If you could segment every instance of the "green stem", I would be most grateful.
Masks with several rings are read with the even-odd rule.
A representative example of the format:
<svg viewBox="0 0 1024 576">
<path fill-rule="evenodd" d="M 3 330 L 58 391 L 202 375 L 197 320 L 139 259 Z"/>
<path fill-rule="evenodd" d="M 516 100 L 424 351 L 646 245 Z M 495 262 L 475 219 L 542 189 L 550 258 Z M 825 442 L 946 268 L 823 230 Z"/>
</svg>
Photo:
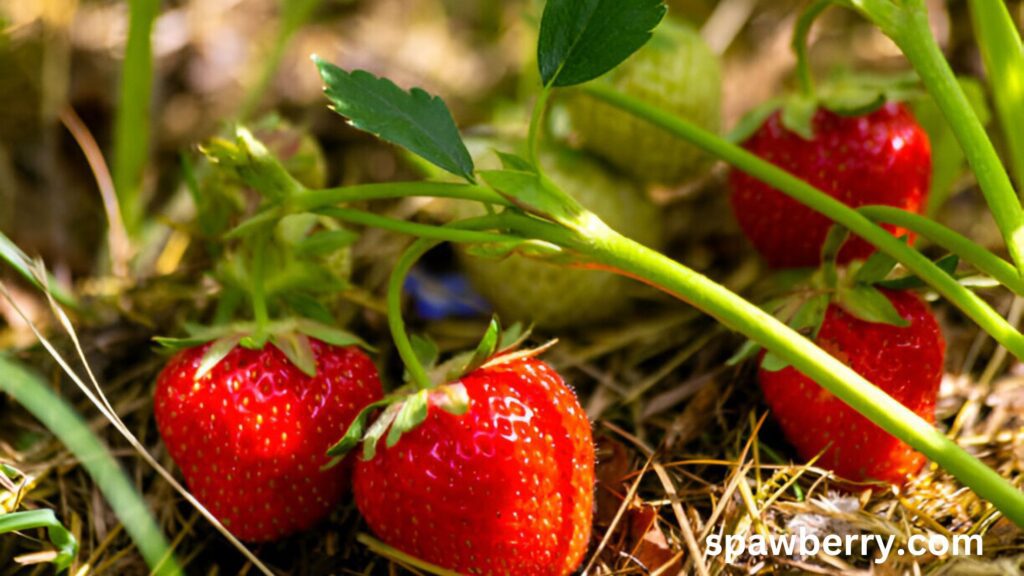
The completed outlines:
<svg viewBox="0 0 1024 576">
<path fill-rule="evenodd" d="M 962 311 L 1018 358 L 1024 359 L 1024 336 L 978 296 L 961 285 L 924 256 L 898 239 L 857 211 L 795 176 L 747 151 L 678 117 L 663 111 L 640 100 L 620 93 L 595 82 L 582 88 L 594 97 L 634 114 L 718 157 L 838 223 L 901 263 Z"/>
<path fill-rule="evenodd" d="M 324 208 L 316 211 L 320 214 L 349 222 L 435 240 L 465 243 L 500 242 L 513 241 L 519 239 L 511 236 L 470 230 L 462 230 L 451 227 L 437 226 L 396 219 L 354 209 L 342 208 Z"/>
<path fill-rule="evenodd" d="M 810 30 L 815 20 L 824 10 L 832 5 L 831 0 L 815 0 L 801 15 L 797 22 L 795 27 L 791 46 L 797 57 L 797 69 L 801 90 L 804 96 L 813 97 L 815 92 L 812 76 L 808 59 L 808 38 Z"/>
<path fill-rule="evenodd" d="M 338 204 L 375 200 L 414 197 L 418 196 L 472 200 L 495 205 L 510 206 L 511 202 L 487 187 L 457 183 L 415 181 L 409 182 L 367 184 L 316 190 L 305 190 L 296 194 L 289 202 L 289 208 L 297 212 L 308 211 Z"/>
<path fill-rule="evenodd" d="M 414 384 L 421 390 L 430 389 L 433 385 L 426 371 L 415 352 L 406 331 L 402 315 L 402 293 L 406 277 L 416 261 L 432 248 L 441 242 L 437 240 L 420 238 L 416 240 L 401 256 L 395 266 L 390 277 L 386 296 L 389 328 L 397 350 Z"/>
<path fill-rule="evenodd" d="M 964 236 L 926 217 L 890 206 L 864 206 L 857 210 L 873 221 L 891 224 L 913 232 L 927 239 L 954 254 L 980 271 L 995 279 L 1018 295 L 1024 295 L 1024 282 L 1012 264 Z"/>
<path fill-rule="evenodd" d="M 544 86 L 535 103 L 532 113 L 529 128 L 527 145 L 528 147 L 528 158 L 533 165 L 539 167 L 539 143 L 541 132 L 541 128 L 547 105 L 552 90 L 551 86 Z"/>
<path fill-rule="evenodd" d="M 970 13 L 974 24 L 975 38 L 982 53 L 989 84 L 1011 160 L 1011 174 L 1015 177 L 1019 192 L 1024 193 L 1024 132 L 1020 128 L 1024 123 L 1024 48 L 1015 23 L 1005 3 L 988 0 L 969 0 Z"/>
<path fill-rule="evenodd" d="M 243 222 L 227 233 L 226 238 L 240 238 L 259 230 L 265 226 L 278 221 L 284 214 L 319 210 L 341 204 L 366 201 L 412 197 L 429 197 L 459 199 L 476 201 L 489 205 L 511 206 L 511 202 L 489 188 L 473 185 L 454 183 L 417 181 L 409 182 L 367 184 L 325 189 L 310 190 L 306 189 L 295 194 L 288 202 L 287 208 L 275 206 L 266 209 Z"/>
<path fill-rule="evenodd" d="M 267 244 L 269 240 L 267 231 L 263 231 L 256 236 L 251 247 L 252 252 L 251 277 L 251 297 L 256 331 L 254 338 L 258 341 L 262 341 L 266 333 L 266 328 L 269 323 L 269 314 L 265 289 L 265 271 Z"/>
<path fill-rule="evenodd" d="M 876 6 L 876 2 L 855 2 L 859 11 L 874 22 L 899 46 L 918 74 L 950 125 L 975 173 L 981 189 L 1005 241 L 1012 260 L 1020 275 L 1024 270 L 1024 212 L 1004 166 L 932 34 L 925 5 L 923 0 L 906 0 L 900 3 L 886 2 L 886 6 Z"/>
</svg>

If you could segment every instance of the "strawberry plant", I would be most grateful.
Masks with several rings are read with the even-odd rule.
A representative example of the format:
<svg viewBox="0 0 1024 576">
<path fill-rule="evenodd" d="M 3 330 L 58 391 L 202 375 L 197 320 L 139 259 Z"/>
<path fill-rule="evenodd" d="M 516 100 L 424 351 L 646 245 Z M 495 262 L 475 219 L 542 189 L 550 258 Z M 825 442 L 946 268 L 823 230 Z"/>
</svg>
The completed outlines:
<svg viewBox="0 0 1024 576">
<path fill-rule="evenodd" d="M 419 91 L 406 92 L 389 81 L 359 71 L 348 72 L 318 60 L 331 102 L 353 125 L 373 133 L 466 180 L 467 184 L 391 185 L 387 192 L 369 186 L 301 194 L 298 206 L 306 210 L 320 207 L 323 213 L 436 239 L 480 244 L 480 251 L 502 256 L 516 251 L 613 270 L 645 281 L 694 304 L 750 338 L 810 378 L 882 429 L 934 459 L 1014 518 L 1022 495 L 992 470 L 972 458 L 931 426 L 927 421 L 871 383 L 846 364 L 811 343 L 791 329 L 714 282 L 617 233 L 552 182 L 538 162 L 542 118 L 552 90 L 582 83 L 604 74 L 641 46 L 664 13 L 658 2 L 575 4 L 549 1 L 541 24 L 538 59 L 543 86 L 531 118 L 526 158 L 504 152 L 502 170 L 476 170 L 442 101 Z M 581 87 L 590 96 L 631 113 L 722 158 L 827 217 L 895 259 L 980 324 L 1015 355 L 1024 356 L 1024 338 L 982 300 L 925 257 L 858 212 L 805 181 L 678 117 L 599 82 Z M 331 204 L 348 200 L 404 196 L 413 193 L 475 200 L 505 208 L 497 213 L 427 231 L 420 225 L 358 215 L 347 209 L 327 208 Z M 883 19 L 883 30 L 911 43 L 911 63 L 932 62 L 937 54 L 918 19 L 894 17 L 900 9 L 910 15 L 923 14 L 923 7 L 913 3 L 903 6 L 882 2 L 863 9 L 868 16 Z M 981 186 L 988 187 L 995 209 L 1009 202 L 1001 175 L 988 173 Z M 976 139 L 970 107 L 957 106 L 961 119 L 950 118 L 955 132 Z M 933 94 L 941 107 L 956 96 L 956 81 Z M 603 28 L 615 21 L 620 30 L 616 42 L 604 44 Z M 922 75 L 926 86 L 933 89 L 948 67 Z M 969 162 L 991 165 L 995 154 L 968 154 Z M 1007 213 L 997 216 L 1005 224 L 1020 209 L 1015 198 Z M 803 29 L 826 5 L 817 3 L 808 13 Z M 994 171 L 1005 174 L 1001 164 Z"/>
<path fill-rule="evenodd" d="M 646 570 L 712 573 L 698 538 L 723 528 L 767 532 L 776 528 L 771 505 L 789 494 L 810 510 L 808 469 L 860 494 L 852 498 L 870 519 L 945 528 L 907 489 L 928 461 L 970 498 L 971 522 L 955 521 L 970 532 L 1024 528 L 1024 498 L 1011 456 L 990 467 L 998 450 L 973 437 L 970 452 L 958 432 L 982 400 L 972 395 L 958 416 L 937 423 L 938 388 L 945 368 L 945 339 L 925 296 L 961 324 L 972 322 L 999 347 L 982 377 L 987 391 L 1006 354 L 1024 361 L 1017 303 L 1005 318 L 982 285 L 1024 297 L 1024 212 L 1010 176 L 1022 180 L 1022 144 L 1012 129 L 1024 106 L 1012 87 L 1021 63 L 1019 35 L 1003 3 L 970 1 L 1008 157 L 1006 165 L 931 32 L 925 0 L 811 0 L 795 23 L 798 94 L 759 105 L 730 136 L 719 136 L 721 69 L 696 32 L 667 23 L 663 0 L 547 0 L 539 19 L 531 113 L 515 122 L 514 138 L 495 140 L 488 162 L 472 154 L 446 102 L 430 92 L 313 56 L 329 107 L 348 122 L 342 138 L 366 144 L 368 159 L 392 147 L 445 175 L 396 181 L 408 166 L 366 160 L 366 173 L 330 164 L 343 186 L 327 187 L 326 156 L 289 126 L 246 125 L 291 37 L 317 6 L 305 0 L 287 8 L 276 45 L 238 121 L 201 146 L 205 160 L 184 159 L 183 179 L 196 211 L 194 223 L 178 226 L 143 257 L 165 272 L 188 256 L 201 265 L 169 280 L 195 285 L 151 323 L 124 296 L 136 287 L 123 249 L 112 260 L 115 282 L 97 284 L 82 301 L 49 286 L 57 280 L 1 235 L 0 256 L 44 294 L 87 374 L 80 377 L 3 285 L 0 291 L 67 375 L 143 458 L 244 555 L 245 569 L 273 573 L 242 541 L 258 542 L 274 563 L 291 553 L 288 542 L 307 541 L 331 563 L 365 552 L 338 552 L 337 524 L 374 533 L 351 538 L 397 563 L 429 573 L 571 574 L 605 570 L 604 560 L 615 552 Z M 660 216 L 634 184 L 609 175 L 611 168 L 645 184 L 676 184 L 700 172 L 713 157 L 730 165 L 731 203 L 739 224 L 789 294 L 755 303 L 737 293 L 753 286 L 751 265 L 720 281 L 715 258 L 678 261 L 661 250 Z M 147 336 L 165 325 L 186 335 L 157 341 L 176 353 L 142 395 L 145 416 L 151 391 L 155 426 L 187 489 L 117 416 L 124 404 L 109 402 L 62 305 L 85 308 L 82 317 L 141 317 Z M 476 348 L 460 354 L 470 322 L 428 322 L 412 337 L 403 317 L 403 291 L 411 269 L 440 243 L 447 243 L 504 319 L 532 322 L 550 331 L 583 326 L 580 346 L 525 348 L 527 336 L 492 319 Z M 807 56 L 810 27 L 830 6 L 853 10 L 893 41 L 916 73 L 891 80 L 814 86 Z M 930 144 L 910 108 L 925 97 L 949 133 L 969 165 L 1010 257 L 1005 258 L 932 219 L 936 200 L 924 216 L 933 167 Z M 133 3 L 129 45 L 145 44 L 126 61 L 125 102 L 115 134 L 117 196 L 124 205 L 127 242 L 143 237 L 141 193 L 145 147 L 131 148 L 133 137 L 145 139 L 154 5 Z M 639 281 L 681 302 L 679 317 L 629 319 L 596 344 L 587 324 L 624 316 L 629 281 Z M 748 426 L 724 405 L 727 395 L 757 380 L 768 409 L 794 453 L 779 453 L 757 436 L 762 422 L 751 412 Z M 0 515 L 0 530 L 50 530 L 54 564 L 77 571 L 74 543 L 55 516 L 36 510 Z M 182 571 L 151 522 L 129 523 L 137 497 L 114 506 L 154 573 Z M 45 411 L 48 385 L 0 359 L 0 368 L 19 377 L 0 384 L 68 443 L 68 429 Z M 700 437 L 709 421 L 732 428 L 730 458 L 696 458 L 668 464 L 659 458 Z M 708 488 L 715 522 L 705 522 L 690 491 L 673 484 L 682 476 L 711 487 L 705 471 L 725 467 L 723 490 Z M 591 361 L 611 341 L 631 340 L 649 349 L 612 357 L 631 366 L 615 372 Z M 381 353 L 335 325 L 343 318 L 392 336 Z M 726 367 L 705 342 L 727 332 L 749 339 Z M 645 407 L 635 401 L 652 386 L 675 377 L 690 379 Z M 578 372 L 599 383 L 598 392 L 581 404 L 572 385 Z M 434 198 L 453 205 L 442 224 L 417 212 Z M 866 508 L 881 491 L 901 505 L 902 517 Z M 620 440 L 645 457 L 642 469 L 615 461 Z M 353 246 L 369 244 L 374 273 L 353 266 Z M 66 112 L 63 118 L 94 166 L 96 153 Z M 631 433 L 625 422 L 655 422 L 664 434 Z M 662 514 L 643 503 L 656 478 Z M 594 437 L 612 453 L 603 479 Z M 713 367 L 692 378 L 680 368 L 691 360 Z M 570 154 L 552 139 L 567 134 L 582 147 Z M 462 87 L 453 67 L 439 91 Z M 103 494 L 134 493 L 125 481 Z M 750 358 L 757 369 L 724 371 Z M 674 414 L 680 398 L 693 398 L 681 415 Z M 698 460 L 701 473 L 678 472 Z M 91 315 L 97 293 L 106 307 Z M 725 27 L 720 15 L 705 30 Z"/>
</svg>

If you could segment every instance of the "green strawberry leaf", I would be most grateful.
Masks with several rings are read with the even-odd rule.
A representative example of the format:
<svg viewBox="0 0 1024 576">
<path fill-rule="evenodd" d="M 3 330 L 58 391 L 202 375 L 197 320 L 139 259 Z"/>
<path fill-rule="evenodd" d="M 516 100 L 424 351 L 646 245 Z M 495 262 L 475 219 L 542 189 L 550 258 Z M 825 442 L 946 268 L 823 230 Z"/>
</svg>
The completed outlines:
<svg viewBox="0 0 1024 576">
<path fill-rule="evenodd" d="M 875 287 L 862 284 L 858 284 L 851 287 L 840 289 L 837 294 L 837 304 L 846 311 L 858 319 L 868 322 L 887 324 L 900 327 L 909 326 L 909 322 L 900 315 L 888 298 Z"/>
<path fill-rule="evenodd" d="M 500 340 L 497 347 L 498 352 L 504 352 L 521 346 L 528 338 L 532 331 L 532 327 L 525 327 L 519 322 L 515 322 L 510 326 L 502 330 Z"/>
<path fill-rule="evenodd" d="M 784 127 L 797 134 L 806 140 L 813 140 L 814 136 L 813 120 L 818 108 L 818 103 L 816 99 L 808 97 L 793 97 L 785 100 L 782 106 L 781 120 Z"/>
<path fill-rule="evenodd" d="M 775 98 L 763 102 L 746 113 L 729 133 L 725 138 L 730 142 L 736 144 L 742 143 L 755 133 L 764 123 L 768 118 L 783 106 L 783 99 Z"/>
<path fill-rule="evenodd" d="M 414 333 L 410 339 L 410 343 L 417 358 L 421 364 L 428 370 L 437 363 L 439 356 L 439 350 L 437 344 L 432 340 L 426 337 Z"/>
<path fill-rule="evenodd" d="M 480 367 L 490 358 L 495 354 L 498 349 L 502 334 L 502 329 L 497 316 L 493 316 L 483 337 L 472 355 L 463 367 L 459 376 L 450 379 L 455 380 L 463 374 L 467 374 Z"/>
<path fill-rule="evenodd" d="M 835 224 L 830 227 L 825 240 L 822 246 L 821 253 L 822 270 L 826 288 L 835 288 L 838 282 L 838 274 L 836 264 L 836 260 L 841 249 L 849 237 L 849 231 L 844 227 L 838 224 Z"/>
<path fill-rule="evenodd" d="M 789 363 L 780 358 L 771 352 L 767 352 L 763 358 L 761 364 L 761 368 L 769 372 L 777 372 L 782 370 L 789 366 Z"/>
<path fill-rule="evenodd" d="M 915 275 L 908 275 L 881 281 L 876 283 L 876 286 L 894 290 L 906 290 L 926 288 L 929 285 Z M 959 263 L 959 257 L 954 254 L 949 254 L 935 261 L 935 265 L 952 277 L 957 279 L 956 272 Z"/>
<path fill-rule="evenodd" d="M 314 57 L 314 61 L 326 86 L 325 92 L 335 111 L 348 119 L 352 126 L 371 133 L 382 139 L 407 149 L 444 170 L 473 182 L 474 164 L 448 108 L 441 99 L 418 88 L 405 91 L 386 78 L 379 78 L 363 70 L 347 71 Z"/>
<path fill-rule="evenodd" d="M 816 338 L 823 323 L 830 300 L 829 294 L 820 294 L 809 298 L 803 302 L 794 314 L 789 324 L 791 328 L 799 332 L 806 333 L 812 340 Z"/>
<path fill-rule="evenodd" d="M 308 255 L 317 256 L 329 254 L 352 245 L 359 238 L 359 234 L 353 231 L 344 229 L 318 231 L 308 236 L 295 243 L 295 253 L 301 255 Z"/>
<path fill-rule="evenodd" d="M 204 352 L 193 378 L 197 381 L 204 377 L 218 364 L 239 344 L 240 336 L 236 335 L 232 335 L 223 337 L 214 341 Z"/>
<path fill-rule="evenodd" d="M 543 177 L 535 172 L 514 170 L 481 170 L 480 175 L 486 183 L 523 210 L 568 225 L 574 224 L 584 211 L 577 201 L 561 190 L 545 181 Z"/>
<path fill-rule="evenodd" d="M 762 350 L 762 346 L 753 341 L 748 339 L 726 360 L 725 364 L 730 367 L 734 367 L 757 355 Z"/>
<path fill-rule="evenodd" d="M 184 327 L 188 336 L 179 338 L 175 337 L 165 337 L 157 336 L 152 339 L 163 348 L 172 351 L 176 351 L 201 345 L 239 332 L 235 326 L 227 325 L 212 327 L 203 326 L 195 324 L 186 323 Z"/>
<path fill-rule="evenodd" d="M 316 339 L 331 345 L 340 347 L 353 346 L 358 346 L 369 351 L 375 351 L 375 349 L 366 342 L 357 336 L 349 332 L 333 326 L 308 319 L 300 319 L 296 321 L 296 330 L 305 335 Z"/>
<path fill-rule="evenodd" d="M 837 114 L 847 116 L 857 116 L 869 114 L 887 102 L 902 102 L 924 93 L 920 86 L 919 78 L 912 72 L 904 74 L 874 74 L 844 70 L 839 70 L 820 86 L 817 92 L 818 99 L 822 106 Z"/>
<path fill-rule="evenodd" d="M 338 463 L 344 456 L 362 441 L 365 433 L 370 416 L 380 408 L 395 403 L 395 398 L 390 396 L 365 406 L 357 415 L 348 428 L 344 436 L 336 443 L 328 449 L 327 455 L 335 458 L 324 467 L 324 469 L 332 467 Z"/>
<path fill-rule="evenodd" d="M 403 407 L 405 403 L 399 402 L 389 404 L 378 418 L 369 427 L 363 437 L 363 451 L 362 460 L 367 461 L 372 460 L 376 453 L 377 445 L 379 441 L 389 429 L 396 419 Z"/>
<path fill-rule="evenodd" d="M 312 350 L 311 343 L 306 335 L 292 331 L 271 334 L 270 343 L 278 349 L 288 358 L 290 362 L 311 378 L 316 376 L 317 370 L 316 358 Z"/>
<path fill-rule="evenodd" d="M 281 295 L 281 297 L 289 308 L 296 314 L 304 318 L 307 318 L 319 323 L 327 325 L 334 323 L 335 319 L 332 313 L 325 305 L 312 295 L 300 292 L 292 291 L 288 291 Z M 310 335 L 315 337 L 314 333 Z"/>
<path fill-rule="evenodd" d="M 576 85 L 601 76 L 615 67 L 644 45 L 650 39 L 653 30 L 668 11 L 662 0 L 548 0 L 541 21 L 537 56 L 542 83 L 546 86 L 562 87 Z"/>
<path fill-rule="evenodd" d="M 414 394 L 406 397 L 389 430 L 385 443 L 388 448 L 392 447 L 396 444 L 403 434 L 413 429 L 424 421 L 428 413 L 428 406 L 429 390 L 420 390 Z"/>
<path fill-rule="evenodd" d="M 518 155 L 504 152 L 495 149 L 494 152 L 499 158 L 502 164 L 503 169 L 512 171 L 531 172 L 536 173 L 536 168 L 526 159 Z"/>
<path fill-rule="evenodd" d="M 854 277 L 854 281 L 858 283 L 870 285 L 883 281 L 891 272 L 896 266 L 898 262 L 891 256 L 881 251 L 876 251 L 871 255 L 857 271 Z"/>
<path fill-rule="evenodd" d="M 846 116 L 856 116 L 867 115 L 879 108 L 887 102 L 885 94 L 866 90 L 846 93 L 821 101 L 822 106 L 839 115 Z"/>
</svg>

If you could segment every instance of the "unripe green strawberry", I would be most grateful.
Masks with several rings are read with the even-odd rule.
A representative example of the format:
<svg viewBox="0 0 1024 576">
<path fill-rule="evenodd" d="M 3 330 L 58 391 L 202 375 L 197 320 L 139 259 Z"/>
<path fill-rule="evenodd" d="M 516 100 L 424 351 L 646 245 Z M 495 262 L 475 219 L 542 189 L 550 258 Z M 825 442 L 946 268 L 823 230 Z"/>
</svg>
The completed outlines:
<svg viewBox="0 0 1024 576">
<path fill-rule="evenodd" d="M 554 329 L 589 324 L 608 319 L 625 312 L 629 304 L 628 293 L 634 284 L 631 280 L 608 272 L 574 269 L 516 255 L 500 260 L 472 256 L 460 249 L 460 259 L 473 284 L 492 304 L 504 320 L 531 322 L 539 327 Z M 656 246 L 660 243 L 662 230 L 658 210 L 635 184 L 611 175 L 597 162 L 581 153 L 563 149 L 544 152 L 541 156 L 541 163 L 552 181 L 619 232 L 644 244 Z M 481 215 L 483 209 L 461 201 L 457 214 L 463 217 Z"/>
<path fill-rule="evenodd" d="M 607 76 L 607 80 L 617 90 L 684 118 L 709 131 L 718 132 L 721 121 L 720 103 L 722 98 L 720 62 L 718 58 L 694 29 L 667 21 L 656 29 L 650 42 Z M 646 121 L 580 92 L 571 99 L 569 108 L 573 129 L 585 148 L 601 156 L 626 173 L 644 181 L 671 184 L 698 173 L 709 164 L 709 158 L 696 148 Z"/>
</svg>

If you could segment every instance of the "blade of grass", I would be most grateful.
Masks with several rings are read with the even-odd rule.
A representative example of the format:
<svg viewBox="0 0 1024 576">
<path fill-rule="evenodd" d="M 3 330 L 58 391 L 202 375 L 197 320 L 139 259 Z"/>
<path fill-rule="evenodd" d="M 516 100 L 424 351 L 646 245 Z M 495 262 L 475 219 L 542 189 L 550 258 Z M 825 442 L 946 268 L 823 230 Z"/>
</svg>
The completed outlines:
<svg viewBox="0 0 1024 576">
<path fill-rule="evenodd" d="M 983 57 L 1002 130 L 1007 140 L 1011 160 L 1010 169 L 1016 180 L 1019 192 L 1024 191 L 1024 133 L 1021 129 L 1024 124 L 1024 49 L 1016 27 L 1005 3 L 988 0 L 970 0 L 969 4 L 976 38 Z"/>
<path fill-rule="evenodd" d="M 0 515 L 0 534 L 46 527 L 48 538 L 57 549 L 56 554 L 51 561 L 54 565 L 58 572 L 65 570 L 73 560 L 77 552 L 77 542 L 72 534 L 60 522 L 53 511 L 49 509 L 36 510 L 17 512 Z"/>
<path fill-rule="evenodd" d="M 12 241 L 0 231 L 0 260 L 5 261 L 21 275 L 41 289 L 42 285 L 37 281 L 31 269 L 30 258 Z M 53 297 L 63 305 L 73 308 L 78 307 L 74 296 L 62 289 L 55 278 L 49 276 L 48 285 Z"/>
<path fill-rule="evenodd" d="M 173 556 L 162 533 L 149 513 L 147 506 L 113 456 L 72 408 L 51 390 L 43 379 L 4 355 L 0 355 L 0 389 L 8 393 L 51 431 L 76 457 L 93 479 L 135 543 L 154 574 L 171 575 L 183 573 Z"/>
<path fill-rule="evenodd" d="M 153 24 L 159 10 L 159 0 L 129 0 L 129 29 L 120 87 L 120 96 L 114 130 L 114 184 L 125 225 L 130 236 L 139 232 L 143 210 L 141 192 L 143 170 L 148 158 L 150 129 L 150 111 L 153 77 L 152 48 L 151 39 Z"/>
</svg>

